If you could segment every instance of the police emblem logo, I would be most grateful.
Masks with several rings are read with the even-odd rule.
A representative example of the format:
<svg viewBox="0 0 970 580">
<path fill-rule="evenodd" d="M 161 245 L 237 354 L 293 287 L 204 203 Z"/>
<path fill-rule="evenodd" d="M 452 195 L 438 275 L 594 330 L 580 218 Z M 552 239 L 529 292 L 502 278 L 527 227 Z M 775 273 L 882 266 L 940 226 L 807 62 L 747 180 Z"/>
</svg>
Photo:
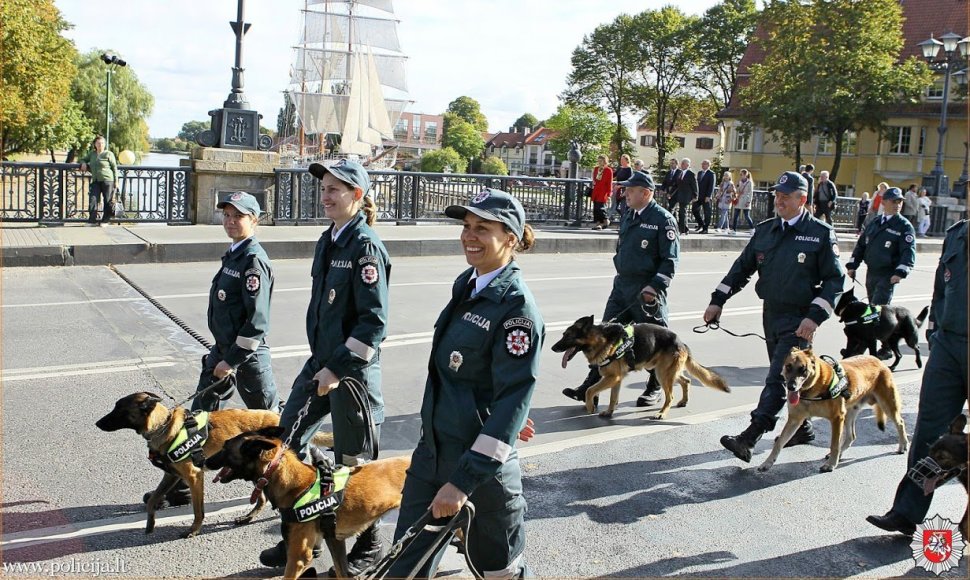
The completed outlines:
<svg viewBox="0 0 970 580">
<path fill-rule="evenodd" d="M 667 230 L 666 235 L 667 239 L 671 241 L 675 240 L 676 236 L 675 232 L 672 230 Z"/>
<path fill-rule="evenodd" d="M 454 351 L 450 354 L 449 361 L 449 366 L 452 370 L 457 372 L 463 363 L 463 355 L 458 351 Z"/>
<path fill-rule="evenodd" d="M 641 247 L 642 249 L 646 249 L 648 247 L 649 243 L 649 241 L 647 240 L 642 240 L 641 243 Z"/>
<path fill-rule="evenodd" d="M 242 193 L 238 192 L 237 193 L 233 193 L 230 198 L 230 200 L 234 201 L 238 201 L 242 199 Z"/>
<path fill-rule="evenodd" d="M 524 327 L 515 326 L 510 328 L 506 332 L 506 348 L 509 354 L 516 358 L 524 357 L 529 351 L 531 347 L 531 339 L 529 334 Z"/>
<path fill-rule="evenodd" d="M 246 280 L 246 287 L 249 292 L 253 293 L 258 291 L 260 287 L 260 280 L 259 276 L 255 275 L 249 275 Z"/>
<path fill-rule="evenodd" d="M 783 184 L 787 182 L 788 178 L 788 176 L 784 174 L 779 177 L 778 182 L 779 184 Z"/>
<path fill-rule="evenodd" d="M 836 257 L 840 256 L 840 252 L 839 248 L 837 244 L 833 244 L 832 247 L 833 252 Z"/>
<path fill-rule="evenodd" d="M 336 295 L 335 289 L 331 289 L 329 292 L 328 297 L 328 303 L 331 304 L 334 302 Z"/>
<path fill-rule="evenodd" d="M 800 263 L 804 263 L 806 258 L 806 254 L 802 252 L 797 255 L 797 261 Z"/>
<path fill-rule="evenodd" d="M 758 264 L 761 264 L 765 259 L 765 255 L 763 252 L 760 252 L 756 253 L 756 260 Z"/>
<path fill-rule="evenodd" d="M 951 272 L 947 267 L 944 272 L 944 281 L 948 283 L 950 281 L 951 277 Z"/>
<path fill-rule="evenodd" d="M 910 545 L 913 558 L 917 566 L 938 575 L 951 569 L 959 564 L 966 546 L 965 541 L 958 526 L 950 520 L 938 515 L 926 520 L 917 526 Z"/>
<path fill-rule="evenodd" d="M 479 192 L 472 200 L 472 204 L 479 204 L 485 201 L 489 197 L 490 193 L 489 189 L 486 188 Z"/>
<path fill-rule="evenodd" d="M 221 301 L 225 301 L 226 297 L 226 293 L 224 289 L 219 289 L 217 293 L 217 299 Z"/>
<path fill-rule="evenodd" d="M 372 264 L 366 264 L 361 270 L 361 277 L 364 283 L 369 284 L 373 284 L 377 282 L 379 278 L 379 273 L 377 268 Z"/>
<path fill-rule="evenodd" d="M 892 242 L 887 240 L 884 247 L 887 248 L 891 248 Z"/>
<path fill-rule="evenodd" d="M 914 242 L 914 238 L 913 235 L 907 234 L 905 237 L 905 241 L 908 243 L 912 243 Z"/>
</svg>

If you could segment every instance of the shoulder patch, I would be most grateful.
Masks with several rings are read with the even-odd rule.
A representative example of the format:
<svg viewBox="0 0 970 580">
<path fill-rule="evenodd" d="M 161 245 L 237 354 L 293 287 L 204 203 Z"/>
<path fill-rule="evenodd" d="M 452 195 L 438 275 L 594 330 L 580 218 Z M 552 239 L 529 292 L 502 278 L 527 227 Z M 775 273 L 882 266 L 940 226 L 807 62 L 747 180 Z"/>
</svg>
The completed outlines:
<svg viewBox="0 0 970 580">
<path fill-rule="evenodd" d="M 913 243 L 915 239 L 913 235 L 909 234 L 907 234 L 904 239 L 908 243 Z"/>
<path fill-rule="evenodd" d="M 517 326 L 525 328 L 531 330 L 534 328 L 534 324 L 532 320 L 528 318 L 524 317 L 516 317 L 509 319 L 503 323 L 503 328 L 507 330 L 513 327 Z"/>
<path fill-rule="evenodd" d="M 669 228 L 666 232 L 666 236 L 668 240 L 673 241 L 676 239 L 676 234 L 674 230 L 670 229 Z"/>
<path fill-rule="evenodd" d="M 252 275 L 260 275 L 261 271 L 257 268 L 249 268 L 251 269 L 247 269 L 243 274 L 247 276 Z"/>
<path fill-rule="evenodd" d="M 379 269 L 372 263 L 366 263 L 361 270 L 361 279 L 365 284 L 372 285 L 379 281 Z"/>
<path fill-rule="evenodd" d="M 260 287 L 260 276 L 257 274 L 248 274 L 246 277 L 246 287 L 247 291 L 251 293 L 255 293 L 259 291 Z"/>
<path fill-rule="evenodd" d="M 509 325 L 508 323 L 518 319 L 512 319 L 505 323 L 505 340 L 507 353 L 514 358 L 523 358 L 531 349 L 531 329 L 521 325 Z M 531 320 L 525 319 L 531 324 Z"/>
<path fill-rule="evenodd" d="M 371 255 L 367 255 L 362 257 L 358 260 L 358 265 L 362 265 L 370 263 L 373 264 L 378 264 L 379 262 L 378 257 Z"/>
</svg>

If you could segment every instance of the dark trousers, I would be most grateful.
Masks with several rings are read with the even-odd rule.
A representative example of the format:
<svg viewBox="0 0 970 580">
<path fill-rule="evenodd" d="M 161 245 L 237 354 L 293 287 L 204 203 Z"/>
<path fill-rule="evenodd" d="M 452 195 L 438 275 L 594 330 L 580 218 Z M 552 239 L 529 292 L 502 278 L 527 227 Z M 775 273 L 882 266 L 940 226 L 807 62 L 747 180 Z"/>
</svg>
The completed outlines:
<svg viewBox="0 0 970 580">
<path fill-rule="evenodd" d="M 757 408 L 751 413 L 751 422 L 768 432 L 774 429 L 778 415 L 786 403 L 786 387 L 781 373 L 785 360 L 793 347 L 806 348 L 810 343 L 796 336 L 795 331 L 806 315 L 796 312 L 774 312 L 766 305 L 763 311 L 763 327 L 767 341 L 767 351 L 770 362 L 769 369 Z"/>
<path fill-rule="evenodd" d="M 683 234 L 688 233 L 687 224 L 687 207 L 690 202 L 676 201 L 677 209 L 677 216 L 679 233 Z"/>
<path fill-rule="evenodd" d="M 523 557 L 525 542 L 524 517 L 527 505 L 522 492 L 521 474 L 517 452 L 513 451 L 501 467 L 498 475 L 482 484 L 470 494 L 469 499 L 475 506 L 476 512 L 466 544 L 471 562 L 487 577 L 491 575 L 511 576 L 518 575 L 524 566 Z M 457 467 L 464 448 L 439 448 L 434 455 L 422 438 L 413 453 L 411 465 L 408 469 L 394 540 L 398 541 L 412 524 L 426 512 L 435 496 Z M 408 576 L 424 552 L 429 548 L 434 536 L 428 532 L 422 532 L 395 562 L 388 573 L 389 578 L 402 578 Z M 432 578 L 446 547 L 445 543 L 426 563 L 415 577 Z"/>
<path fill-rule="evenodd" d="M 597 202 L 593 201 L 593 219 L 594 223 L 601 223 L 607 221 L 607 217 L 604 209 L 605 203 L 603 202 Z"/>
<path fill-rule="evenodd" d="M 834 202 L 828 201 L 819 201 L 815 207 L 814 216 L 818 219 L 822 220 L 831 225 L 833 223 L 832 220 L 831 214 L 833 210 Z"/>
<path fill-rule="evenodd" d="M 236 369 L 236 385 L 240 395 L 247 408 L 278 411 L 279 399 L 273 373 L 269 347 L 263 345 Z M 205 356 L 197 390 L 202 390 L 216 381 L 212 373 L 217 364 L 223 360 L 223 354 L 227 349 L 222 349 L 218 346 L 213 346 L 209 354 Z M 223 407 L 224 403 L 215 392 L 211 391 L 193 400 L 192 410 L 216 411 Z"/>
<path fill-rule="evenodd" d="M 109 221 L 113 214 L 111 203 L 113 195 L 114 183 L 105 181 L 92 181 L 89 188 L 89 212 L 88 223 L 97 223 L 97 210 L 100 199 L 103 203 L 103 208 L 101 222 L 105 222 Z"/>
<path fill-rule="evenodd" d="M 739 219 L 743 215 L 744 220 L 745 219 L 749 229 L 754 229 L 754 224 L 750 215 L 750 209 L 745 209 L 733 208 L 733 220 L 731 225 L 731 229 L 737 230 L 738 223 Z"/>
<path fill-rule="evenodd" d="M 928 455 L 930 446 L 942 435 L 947 432 L 950 424 L 962 411 L 963 406 L 967 402 L 968 380 L 967 338 L 939 331 L 930 337 L 931 353 L 924 369 L 915 428 L 907 463 L 907 470 Z M 924 494 L 923 490 L 904 475 L 897 489 L 892 509 L 914 523 L 921 523 L 927 515 L 933 496 Z"/>
<path fill-rule="evenodd" d="M 868 302 L 873 305 L 886 305 L 890 304 L 894 293 L 895 285 L 890 282 L 891 274 L 867 272 L 866 281 L 865 285 L 868 297 Z"/>
<path fill-rule="evenodd" d="M 711 204 L 709 200 L 705 201 L 695 201 L 692 205 L 692 212 L 698 229 L 705 231 L 709 228 L 711 217 Z"/>
</svg>

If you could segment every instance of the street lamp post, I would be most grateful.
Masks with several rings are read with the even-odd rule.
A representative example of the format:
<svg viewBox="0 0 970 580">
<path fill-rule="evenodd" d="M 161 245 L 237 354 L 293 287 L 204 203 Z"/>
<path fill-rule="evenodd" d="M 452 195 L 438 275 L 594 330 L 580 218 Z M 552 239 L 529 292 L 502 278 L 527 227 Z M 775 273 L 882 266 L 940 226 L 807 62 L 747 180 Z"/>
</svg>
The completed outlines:
<svg viewBox="0 0 970 580">
<path fill-rule="evenodd" d="M 575 181 L 570 183 L 568 191 L 572 193 L 572 196 L 575 200 L 575 219 L 572 225 L 576 227 L 581 227 L 582 223 L 583 193 Z M 578 175 L 578 164 L 581 158 L 581 150 L 578 142 L 574 140 L 567 154 L 567 158 L 569 162 L 569 178 L 575 180 Z M 567 195 L 566 212 L 565 218 L 568 220 L 570 201 Z"/>
<path fill-rule="evenodd" d="M 939 196 L 944 194 L 946 180 L 943 167 L 943 156 L 949 95 L 950 79 L 951 75 L 966 68 L 967 55 L 970 44 L 970 37 L 961 39 L 959 35 L 949 31 L 938 39 L 931 38 L 918 44 L 921 48 L 924 57 L 931 69 L 943 72 L 944 78 L 943 97 L 940 124 L 938 128 L 939 140 L 935 166 L 931 173 L 931 178 L 933 185 L 933 194 Z M 941 47 L 943 51 L 943 55 L 937 58 Z"/>
<path fill-rule="evenodd" d="M 126 61 L 114 55 L 110 55 L 105 53 L 101 55 L 101 59 L 106 65 L 106 87 L 105 127 L 105 148 L 107 149 L 110 142 L 110 106 L 111 84 L 111 78 L 113 71 L 113 67 L 123 67 L 127 66 Z"/>
</svg>

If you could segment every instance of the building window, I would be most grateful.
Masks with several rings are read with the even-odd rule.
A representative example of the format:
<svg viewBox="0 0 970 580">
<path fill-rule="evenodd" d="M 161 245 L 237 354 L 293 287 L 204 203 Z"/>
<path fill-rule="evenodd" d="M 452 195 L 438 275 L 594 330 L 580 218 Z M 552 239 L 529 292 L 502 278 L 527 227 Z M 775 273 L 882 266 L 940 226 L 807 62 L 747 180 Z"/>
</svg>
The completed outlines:
<svg viewBox="0 0 970 580">
<path fill-rule="evenodd" d="M 749 133 L 740 129 L 735 129 L 734 150 L 737 151 L 748 151 L 750 145 L 749 141 L 750 135 Z"/>
<path fill-rule="evenodd" d="M 847 131 L 843 141 L 842 155 L 855 155 L 856 153 L 858 136 L 855 131 Z"/>
<path fill-rule="evenodd" d="M 926 95 L 927 99 L 942 99 L 944 92 L 944 79 L 940 78 L 934 80 L 933 84 L 927 88 Z"/>
<path fill-rule="evenodd" d="M 394 133 L 395 139 L 401 140 L 407 138 L 408 130 L 408 122 L 406 118 L 402 118 L 397 121 L 394 129 Z"/>
<path fill-rule="evenodd" d="M 425 123 L 425 135 L 428 141 L 435 142 L 437 137 L 437 123 L 429 121 Z"/>
<path fill-rule="evenodd" d="M 826 135 L 818 135 L 818 154 L 824 154 L 831 155 L 834 151 L 834 140 Z"/>
<path fill-rule="evenodd" d="M 656 135 L 642 135 L 641 138 L 641 145 L 647 147 L 656 147 Z"/>
<path fill-rule="evenodd" d="M 676 136 L 672 138 L 677 142 L 679 148 L 681 148 L 685 147 L 686 141 L 685 137 Z"/>
<path fill-rule="evenodd" d="M 918 145 L 918 150 L 917 154 L 922 156 L 924 152 L 925 143 L 926 141 L 927 131 L 926 127 L 921 127 L 920 130 Z"/>
<path fill-rule="evenodd" d="M 412 123 L 412 140 L 416 141 L 420 141 L 420 135 L 421 117 L 418 115 L 414 115 Z"/>
<path fill-rule="evenodd" d="M 713 138 L 708 138 L 697 138 L 695 144 L 696 149 L 701 150 L 710 150 L 714 148 L 714 142 Z"/>
<path fill-rule="evenodd" d="M 911 127 L 890 126 L 888 131 L 889 153 L 892 154 L 907 155 L 910 153 Z"/>
</svg>

